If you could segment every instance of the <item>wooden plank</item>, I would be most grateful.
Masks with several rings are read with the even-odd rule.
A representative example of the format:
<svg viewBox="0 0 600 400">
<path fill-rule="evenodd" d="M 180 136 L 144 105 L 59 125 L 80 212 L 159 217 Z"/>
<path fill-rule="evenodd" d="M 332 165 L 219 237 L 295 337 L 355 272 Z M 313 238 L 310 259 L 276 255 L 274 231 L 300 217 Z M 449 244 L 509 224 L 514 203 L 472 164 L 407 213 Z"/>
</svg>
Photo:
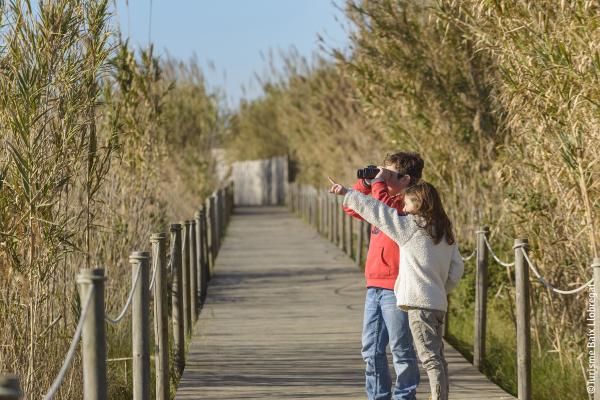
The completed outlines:
<svg viewBox="0 0 600 400">
<path fill-rule="evenodd" d="M 364 399 L 364 363 L 360 355 L 363 306 L 365 292 L 364 278 L 351 259 L 336 246 L 323 238 L 313 229 L 284 208 L 274 207 L 236 208 L 216 263 L 215 276 L 209 285 L 207 299 L 195 328 L 187 362 L 175 399 L 262 399 L 266 398 L 289 399 Z M 446 344 L 451 376 L 451 399 L 509 399 L 513 398 L 486 379 L 456 351 Z M 417 393 L 425 399 L 429 391 L 428 381 L 421 366 L 421 384 Z"/>
</svg>

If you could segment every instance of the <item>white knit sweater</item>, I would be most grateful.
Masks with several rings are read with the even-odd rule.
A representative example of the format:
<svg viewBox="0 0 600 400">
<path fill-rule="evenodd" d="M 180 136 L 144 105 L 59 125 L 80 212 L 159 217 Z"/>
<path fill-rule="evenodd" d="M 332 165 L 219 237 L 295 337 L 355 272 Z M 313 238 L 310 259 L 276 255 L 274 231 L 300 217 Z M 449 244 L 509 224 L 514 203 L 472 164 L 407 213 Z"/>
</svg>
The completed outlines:
<svg viewBox="0 0 600 400">
<path fill-rule="evenodd" d="M 344 197 L 343 205 L 357 212 L 368 222 L 374 225 L 396 242 L 400 247 L 400 257 L 399 274 L 395 284 L 395 292 L 398 306 L 404 306 L 447 311 L 447 294 L 455 287 L 462 276 L 464 268 L 463 262 L 456 243 L 449 246 L 444 238 L 436 245 L 426 231 L 417 225 L 419 217 L 414 215 L 400 216 L 398 211 L 371 197 L 351 189 Z"/>
</svg>

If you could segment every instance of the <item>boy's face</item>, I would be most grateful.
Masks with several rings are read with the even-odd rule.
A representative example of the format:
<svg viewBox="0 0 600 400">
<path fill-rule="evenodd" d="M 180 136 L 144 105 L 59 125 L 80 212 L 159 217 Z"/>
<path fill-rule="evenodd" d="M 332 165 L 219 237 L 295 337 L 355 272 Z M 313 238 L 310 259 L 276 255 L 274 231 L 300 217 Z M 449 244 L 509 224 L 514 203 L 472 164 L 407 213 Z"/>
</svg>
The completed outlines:
<svg viewBox="0 0 600 400">
<path fill-rule="evenodd" d="M 387 175 L 390 177 L 386 181 L 387 188 L 390 195 L 396 195 L 401 193 L 405 190 L 408 185 L 410 181 L 410 177 L 408 175 L 398 178 L 398 169 L 394 165 L 386 164 L 384 168 L 394 173 Z"/>
</svg>

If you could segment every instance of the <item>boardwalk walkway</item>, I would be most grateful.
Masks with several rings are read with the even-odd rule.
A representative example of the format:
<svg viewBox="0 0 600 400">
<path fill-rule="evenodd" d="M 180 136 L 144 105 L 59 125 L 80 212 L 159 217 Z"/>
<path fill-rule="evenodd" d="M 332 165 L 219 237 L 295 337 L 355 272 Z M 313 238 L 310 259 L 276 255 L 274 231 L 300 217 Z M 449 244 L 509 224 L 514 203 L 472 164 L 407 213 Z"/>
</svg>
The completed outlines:
<svg viewBox="0 0 600 400">
<path fill-rule="evenodd" d="M 364 291 L 363 276 L 345 254 L 284 208 L 278 207 L 236 208 L 216 264 L 216 275 L 210 283 L 206 302 L 194 330 L 194 337 L 190 346 L 185 370 L 175 399 L 364 399 L 363 378 L 364 363 L 361 358 L 360 347 Z M 513 399 L 479 373 L 459 353 L 446 345 L 451 377 L 451 399 Z M 422 368 L 418 399 L 427 399 L 429 390 L 426 376 Z"/>
</svg>

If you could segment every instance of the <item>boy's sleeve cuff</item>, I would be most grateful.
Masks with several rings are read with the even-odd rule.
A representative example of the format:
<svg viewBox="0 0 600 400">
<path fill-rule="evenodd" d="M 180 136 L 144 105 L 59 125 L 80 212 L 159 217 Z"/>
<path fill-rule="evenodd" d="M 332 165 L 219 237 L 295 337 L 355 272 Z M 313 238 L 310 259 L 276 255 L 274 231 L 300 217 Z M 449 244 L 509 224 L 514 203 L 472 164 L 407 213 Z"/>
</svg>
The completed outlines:
<svg viewBox="0 0 600 400">
<path fill-rule="evenodd" d="M 375 186 L 380 185 L 378 186 L 385 185 L 385 182 L 382 178 L 381 180 L 377 179 L 379 180 L 374 180 L 371 182 L 371 186 L 372 190 Z"/>
</svg>

